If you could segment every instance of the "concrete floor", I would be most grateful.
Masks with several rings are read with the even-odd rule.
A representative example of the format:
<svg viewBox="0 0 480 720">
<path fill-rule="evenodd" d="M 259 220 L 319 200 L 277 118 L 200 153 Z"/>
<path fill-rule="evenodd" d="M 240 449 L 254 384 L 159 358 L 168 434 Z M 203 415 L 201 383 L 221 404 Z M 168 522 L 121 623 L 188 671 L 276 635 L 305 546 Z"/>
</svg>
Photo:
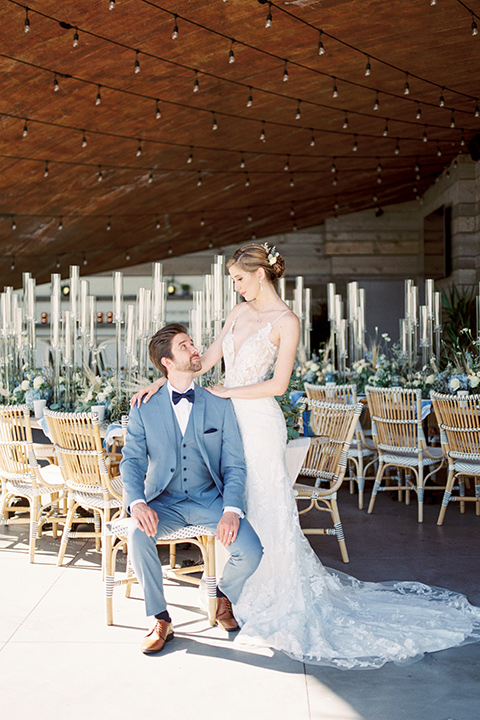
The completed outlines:
<svg viewBox="0 0 480 720">
<path fill-rule="evenodd" d="M 0 527 L 0 557 L 2 584 L 0 599 L 0 712 L 5 720 L 33 717 L 42 720 L 56 716 L 75 720 L 88 717 L 109 720 L 132 717 L 174 718 L 252 720 L 277 717 L 299 720 L 474 720 L 480 717 L 480 644 L 432 654 L 414 664 L 401 667 L 390 664 L 372 671 L 342 671 L 298 663 L 275 651 L 243 649 L 232 644 L 232 637 L 218 628 L 210 628 L 203 612 L 197 606 L 198 590 L 167 580 L 167 594 L 177 637 L 157 656 L 146 657 L 137 649 L 148 625 L 138 585 L 131 600 L 124 597 L 120 588 L 114 594 L 114 626 L 106 627 L 98 555 L 89 541 L 75 540 L 69 544 L 65 567 L 56 568 L 58 542 L 47 536 L 39 539 L 35 565 L 28 564 L 26 534 L 22 526 Z M 340 505 L 351 562 L 347 566 L 341 562 L 335 537 L 309 536 L 324 564 L 348 572 L 364 580 L 412 579 L 464 592 L 474 604 L 480 604 L 480 585 L 478 581 L 480 517 L 476 517 L 472 505 L 462 517 L 456 504 L 449 507 L 444 527 L 436 527 L 438 504 L 426 505 L 424 525 L 417 525 L 415 505 L 408 507 L 393 500 L 390 495 L 380 495 L 373 516 L 356 508 L 356 496 L 350 496 L 345 487 L 340 494 Z M 305 526 L 313 522 L 313 516 L 305 519 Z"/>
</svg>

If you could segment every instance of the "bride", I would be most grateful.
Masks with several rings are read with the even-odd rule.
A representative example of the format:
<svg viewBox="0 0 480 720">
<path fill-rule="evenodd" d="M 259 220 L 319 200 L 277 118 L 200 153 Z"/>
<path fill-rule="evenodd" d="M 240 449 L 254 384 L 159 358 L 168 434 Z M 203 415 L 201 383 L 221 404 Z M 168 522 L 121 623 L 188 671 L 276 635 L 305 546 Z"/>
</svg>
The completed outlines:
<svg viewBox="0 0 480 720">
<path fill-rule="evenodd" d="M 223 355 L 226 369 L 224 385 L 209 389 L 216 395 L 232 399 L 242 436 L 247 467 L 246 504 L 248 519 L 261 539 L 264 555 L 260 566 L 246 583 L 233 612 L 241 628 L 236 641 L 282 650 L 295 660 L 344 668 L 377 668 L 389 661 L 403 662 L 419 658 L 426 653 L 480 640 L 480 609 L 471 605 L 463 595 L 415 582 L 370 583 L 324 568 L 301 530 L 294 496 L 285 462 L 286 430 L 282 412 L 274 396 L 285 393 L 293 368 L 299 335 L 299 321 L 275 291 L 276 281 L 284 275 L 285 265 L 279 253 L 266 245 L 248 244 L 237 250 L 227 265 L 236 289 L 245 300 L 231 311 L 219 336 L 202 356 L 202 372 L 207 372 Z M 145 401 L 164 383 L 162 378 L 133 397 L 131 403 Z"/>
</svg>

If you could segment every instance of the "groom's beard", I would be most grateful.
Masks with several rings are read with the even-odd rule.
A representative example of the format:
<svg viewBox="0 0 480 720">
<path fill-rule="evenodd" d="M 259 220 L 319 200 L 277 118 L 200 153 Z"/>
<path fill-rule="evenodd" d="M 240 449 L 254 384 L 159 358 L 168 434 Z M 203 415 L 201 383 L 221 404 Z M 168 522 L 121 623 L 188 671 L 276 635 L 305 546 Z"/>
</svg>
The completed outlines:
<svg viewBox="0 0 480 720">
<path fill-rule="evenodd" d="M 201 361 L 199 356 L 192 356 L 190 360 L 180 364 L 176 365 L 176 370 L 183 373 L 188 372 L 196 373 L 202 369 Z"/>
</svg>

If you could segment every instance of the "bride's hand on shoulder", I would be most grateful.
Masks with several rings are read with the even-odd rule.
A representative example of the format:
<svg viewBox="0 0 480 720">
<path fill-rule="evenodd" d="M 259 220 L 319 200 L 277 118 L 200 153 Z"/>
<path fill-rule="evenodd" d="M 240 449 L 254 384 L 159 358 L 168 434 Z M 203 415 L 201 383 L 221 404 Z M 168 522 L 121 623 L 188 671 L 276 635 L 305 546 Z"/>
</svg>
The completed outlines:
<svg viewBox="0 0 480 720">
<path fill-rule="evenodd" d="M 219 397 L 224 398 L 228 398 L 230 397 L 228 389 L 221 385 L 217 385 L 210 387 L 206 388 L 210 393 Z"/>
<path fill-rule="evenodd" d="M 159 378 L 148 386 L 143 388 L 134 394 L 130 400 L 130 406 L 135 408 L 135 404 L 139 408 L 143 400 L 145 404 L 165 383 L 167 379 L 163 378 Z"/>
</svg>

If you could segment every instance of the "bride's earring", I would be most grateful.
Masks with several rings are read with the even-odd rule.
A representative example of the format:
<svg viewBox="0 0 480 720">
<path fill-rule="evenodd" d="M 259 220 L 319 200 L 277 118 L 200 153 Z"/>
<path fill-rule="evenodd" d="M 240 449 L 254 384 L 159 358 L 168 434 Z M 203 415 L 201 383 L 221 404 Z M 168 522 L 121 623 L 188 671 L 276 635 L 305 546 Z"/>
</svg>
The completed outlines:
<svg viewBox="0 0 480 720">
<path fill-rule="evenodd" d="M 259 281 L 260 289 L 261 292 L 263 289 L 263 284 L 261 278 Z"/>
</svg>

